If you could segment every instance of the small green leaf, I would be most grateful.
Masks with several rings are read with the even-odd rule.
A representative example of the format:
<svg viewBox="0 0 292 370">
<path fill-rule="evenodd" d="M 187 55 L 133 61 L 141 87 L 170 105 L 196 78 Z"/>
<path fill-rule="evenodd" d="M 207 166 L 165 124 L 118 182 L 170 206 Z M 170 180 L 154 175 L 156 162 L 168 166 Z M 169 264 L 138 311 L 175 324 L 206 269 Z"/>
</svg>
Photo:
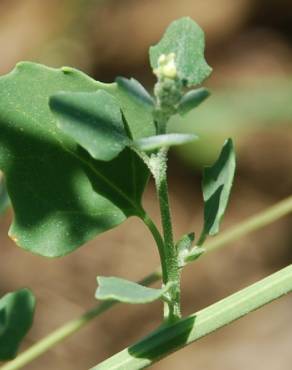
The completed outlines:
<svg viewBox="0 0 292 370">
<path fill-rule="evenodd" d="M 144 104 L 146 109 L 148 109 L 152 110 L 154 105 L 154 101 L 142 84 L 140 84 L 137 80 L 133 78 L 129 79 L 122 77 L 116 77 L 116 82 L 120 89 L 122 90 Z"/>
<path fill-rule="evenodd" d="M 180 268 L 184 266 L 185 264 L 185 257 L 188 255 L 193 243 L 194 243 L 195 238 L 195 234 L 192 232 L 193 233 L 184 234 L 176 244 L 176 247 L 178 252 L 179 266 Z"/>
<path fill-rule="evenodd" d="M 176 247 L 178 251 L 178 255 L 179 265 L 180 268 L 184 267 L 188 262 L 192 262 L 199 258 L 205 251 L 205 248 L 204 248 L 197 246 L 191 247 L 194 243 L 195 238 L 195 234 L 194 233 L 190 233 L 182 236 L 180 240 L 177 242 Z"/>
<path fill-rule="evenodd" d="M 167 293 L 171 286 L 170 283 L 163 288 L 159 289 L 149 288 L 133 282 L 123 279 L 115 277 L 97 277 L 98 287 L 96 292 L 95 297 L 100 300 L 115 300 L 121 302 L 134 304 L 138 304 L 149 303 L 164 297 L 163 296 Z"/>
<path fill-rule="evenodd" d="M 160 42 L 156 45 L 150 48 L 150 62 L 153 69 L 158 68 L 158 59 L 162 54 L 167 55 L 174 53 L 175 55 L 175 62 L 176 68 L 179 78 L 183 81 L 186 86 L 191 86 L 199 84 L 209 76 L 212 70 L 205 61 L 204 54 L 205 42 L 204 37 L 204 33 L 197 23 L 187 16 L 171 23 Z"/>
<path fill-rule="evenodd" d="M 169 133 L 171 134 L 166 134 L 153 136 L 139 139 L 135 141 L 133 143 L 135 147 L 143 151 L 151 151 L 159 148 L 166 147 L 181 145 L 183 144 L 192 142 L 197 140 L 198 138 L 196 135 L 192 134 L 183 134 Z"/>
<path fill-rule="evenodd" d="M 8 293 L 0 299 L 0 361 L 9 360 L 15 357 L 22 340 L 29 330 L 32 324 L 34 314 L 35 300 L 33 293 L 29 290 L 23 289 L 14 292 Z"/>
<path fill-rule="evenodd" d="M 104 91 L 100 91 L 89 93 L 70 93 L 62 92 L 52 96 L 50 99 L 50 107 L 57 118 L 57 126 L 64 132 L 90 153 L 93 158 L 100 160 L 108 161 L 114 158 L 125 148 L 129 141 L 124 126 L 121 111 L 117 101 L 113 96 Z"/>
<path fill-rule="evenodd" d="M 182 115 L 184 115 L 201 104 L 204 100 L 210 96 L 210 92 L 205 88 L 200 88 L 198 89 L 192 90 L 186 93 L 181 100 L 178 107 L 178 113 Z"/>
<path fill-rule="evenodd" d="M 198 244 L 201 245 L 205 239 L 207 235 L 214 235 L 219 232 L 219 227 L 227 206 L 232 185 L 236 166 L 234 147 L 231 139 L 228 139 L 224 144 L 219 157 L 213 166 L 204 169 L 202 188 L 203 186 L 204 210 L 204 228 Z"/>
</svg>

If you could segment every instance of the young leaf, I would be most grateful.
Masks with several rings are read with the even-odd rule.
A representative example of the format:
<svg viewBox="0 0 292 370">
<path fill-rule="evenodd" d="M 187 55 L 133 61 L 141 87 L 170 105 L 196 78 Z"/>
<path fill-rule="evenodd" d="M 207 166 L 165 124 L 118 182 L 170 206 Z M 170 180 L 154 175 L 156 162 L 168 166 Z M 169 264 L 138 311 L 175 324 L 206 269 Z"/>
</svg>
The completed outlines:
<svg viewBox="0 0 292 370">
<path fill-rule="evenodd" d="M 153 110 L 154 102 L 153 98 L 152 98 L 142 84 L 140 84 L 137 80 L 133 78 L 129 79 L 121 77 L 117 77 L 116 82 L 120 89 L 122 90 L 127 94 L 131 95 L 136 99 L 141 102 L 145 105 L 145 109 L 151 110 L 152 111 Z"/>
<path fill-rule="evenodd" d="M 139 214 L 142 194 L 149 175 L 145 165 L 131 150 L 126 148 L 120 155 L 110 162 L 97 161 L 57 127 L 55 118 L 49 108 L 49 97 L 60 91 L 71 92 L 93 92 L 103 90 L 114 96 L 120 105 L 134 140 L 156 134 L 151 112 L 144 110 L 144 106 L 120 89 L 117 84 L 103 84 L 95 81 L 79 71 L 69 68 L 55 69 L 28 62 L 19 64 L 12 72 L 0 78 L 0 169 L 4 172 L 8 191 L 14 211 L 14 219 L 10 231 L 11 238 L 24 248 L 38 254 L 53 257 L 67 254 L 97 235 L 114 227 L 122 222 L 129 216 Z"/>
<path fill-rule="evenodd" d="M 178 250 L 179 267 L 183 267 L 185 264 L 185 257 L 188 255 L 193 243 L 194 243 L 195 238 L 195 234 L 193 232 L 188 234 L 183 235 L 180 239 L 176 244 L 177 252 Z"/>
<path fill-rule="evenodd" d="M 178 107 L 178 113 L 182 115 L 184 115 L 201 104 L 204 100 L 210 96 L 210 95 L 209 91 L 205 88 L 201 88 L 193 90 L 192 90 L 186 93 L 181 100 Z"/>
<path fill-rule="evenodd" d="M 236 163 L 235 162 L 235 154 L 233 144 L 231 139 L 228 139 L 224 144 L 219 157 L 213 166 L 205 168 L 203 175 L 203 181 L 202 185 L 203 189 L 204 207 L 204 226 L 202 234 L 197 245 L 201 245 L 205 239 L 207 235 L 214 235 L 219 232 L 219 227 L 227 206 L 232 185 L 234 176 Z"/>
<path fill-rule="evenodd" d="M 164 297 L 163 296 L 167 293 L 171 286 L 170 284 L 160 289 L 149 288 L 139 284 L 123 279 L 115 277 L 97 277 L 98 287 L 96 292 L 95 297 L 100 300 L 115 300 L 121 302 L 135 304 L 140 304 L 149 303 L 159 299 Z"/>
<path fill-rule="evenodd" d="M 150 48 L 150 62 L 153 69 L 158 68 L 158 59 L 162 54 L 167 55 L 174 53 L 175 55 L 175 62 L 176 68 L 179 78 L 183 81 L 186 86 L 191 86 L 199 84 L 208 77 L 212 70 L 205 61 L 204 54 L 205 42 L 204 37 L 204 33 L 197 23 L 187 16 L 171 23 L 160 42 L 156 45 Z"/>
<path fill-rule="evenodd" d="M 29 330 L 32 324 L 34 314 L 35 302 L 35 298 L 31 291 L 23 289 L 14 292 L 8 293 L 0 299 L 0 361 L 10 360 L 16 356 L 20 343 Z"/>
<path fill-rule="evenodd" d="M 206 250 L 205 248 L 197 246 L 196 246 L 191 249 L 190 249 L 189 253 L 185 256 L 184 261 L 186 263 L 192 262 L 196 260 L 204 254 Z"/>
<path fill-rule="evenodd" d="M 153 136 L 139 139 L 133 142 L 134 146 L 143 151 L 150 151 L 163 147 L 167 147 L 181 145 L 187 143 L 192 142 L 198 139 L 197 135 L 191 134 L 183 134 L 169 133 L 171 134 L 166 134 Z"/>
<path fill-rule="evenodd" d="M 116 157 L 126 146 L 129 140 L 125 130 L 120 108 L 116 99 L 107 92 L 100 90 L 100 91 L 89 93 L 68 93 L 62 92 L 52 96 L 50 99 L 50 108 L 56 114 L 57 120 L 57 126 L 80 145 L 89 152 L 92 157 L 99 160 L 109 161 Z"/>
<path fill-rule="evenodd" d="M 177 242 L 176 247 L 178 251 L 178 255 L 179 265 L 180 268 L 184 267 L 188 262 L 192 262 L 199 258 L 205 251 L 205 248 L 200 247 L 196 246 L 192 247 L 194 243 L 195 238 L 195 234 L 194 233 L 190 233 L 182 236 L 180 240 Z"/>
</svg>

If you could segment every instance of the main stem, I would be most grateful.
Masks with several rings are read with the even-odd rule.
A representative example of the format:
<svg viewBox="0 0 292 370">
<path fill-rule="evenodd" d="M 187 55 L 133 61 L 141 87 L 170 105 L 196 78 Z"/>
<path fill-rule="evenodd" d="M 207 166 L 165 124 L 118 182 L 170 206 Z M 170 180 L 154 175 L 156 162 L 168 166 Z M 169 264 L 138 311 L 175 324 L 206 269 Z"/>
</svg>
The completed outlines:
<svg viewBox="0 0 292 370">
<path fill-rule="evenodd" d="M 163 147 L 156 155 L 152 157 L 153 165 L 152 172 L 154 176 L 157 194 L 159 202 L 164 242 L 164 255 L 167 272 L 167 276 L 164 277 L 164 284 L 168 283 L 172 283 L 173 285 L 169 292 L 169 302 L 165 303 L 164 308 L 164 319 L 168 322 L 173 322 L 181 317 L 180 302 L 180 272 L 178 264 L 178 257 L 177 250 L 174 244 L 172 226 L 168 192 L 167 175 L 167 149 Z"/>
</svg>

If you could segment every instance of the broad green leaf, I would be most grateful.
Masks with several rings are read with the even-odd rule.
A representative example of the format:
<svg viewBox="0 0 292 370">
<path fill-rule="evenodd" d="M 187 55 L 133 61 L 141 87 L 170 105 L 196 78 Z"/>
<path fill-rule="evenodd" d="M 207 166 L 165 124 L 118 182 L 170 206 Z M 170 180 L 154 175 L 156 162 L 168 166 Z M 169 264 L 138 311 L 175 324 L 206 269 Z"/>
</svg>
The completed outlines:
<svg viewBox="0 0 292 370">
<path fill-rule="evenodd" d="M 153 98 L 152 98 L 142 84 L 140 84 L 137 80 L 133 78 L 129 79 L 121 77 L 117 77 L 116 82 L 121 90 L 122 90 L 126 93 L 132 96 L 136 99 L 141 102 L 145 105 L 145 109 L 151 110 L 152 111 L 153 110 L 154 102 Z"/>
<path fill-rule="evenodd" d="M 19 63 L 12 72 L 0 78 L 0 168 L 5 174 L 7 188 L 14 211 L 14 220 L 9 232 L 12 239 L 24 248 L 38 254 L 53 257 L 67 254 L 97 235 L 114 227 L 122 222 L 129 216 L 139 214 L 142 194 L 148 178 L 148 171 L 143 163 L 131 150 L 126 148 L 120 155 L 110 162 L 97 161 L 57 127 L 55 118 L 49 108 L 49 97 L 61 91 L 70 92 L 93 92 L 103 90 L 113 95 L 120 105 L 134 140 L 155 134 L 155 126 L 152 120 L 152 115 L 137 101 L 120 89 L 117 84 L 102 84 L 71 68 L 55 69 L 32 63 Z"/>
<path fill-rule="evenodd" d="M 0 215 L 4 213 L 7 209 L 9 206 L 9 198 L 8 196 L 6 187 L 5 182 L 3 176 L 0 171 Z"/>
<path fill-rule="evenodd" d="M 196 135 L 192 134 L 178 134 L 172 133 L 170 134 L 165 134 L 159 135 L 143 138 L 137 140 L 133 143 L 135 147 L 141 150 L 146 151 L 150 151 L 163 147 L 167 147 L 180 145 L 191 142 L 195 141 L 199 138 Z"/>
<path fill-rule="evenodd" d="M 97 277 L 98 287 L 96 292 L 95 297 L 100 300 L 115 300 L 121 302 L 134 304 L 138 304 L 149 303 L 164 297 L 165 292 L 166 294 L 171 287 L 170 283 L 163 288 L 159 289 L 149 288 L 139 284 L 123 279 L 115 277 Z"/>
<path fill-rule="evenodd" d="M 59 93 L 50 97 L 50 106 L 57 118 L 57 126 L 70 137 L 90 153 L 93 158 L 108 161 L 114 158 L 125 148 L 129 141 L 128 137 L 125 130 L 121 111 L 117 101 L 113 96 L 104 91 L 100 91 L 88 93 Z"/>
<path fill-rule="evenodd" d="M 202 188 L 203 186 L 204 209 L 204 226 L 202 234 L 198 243 L 200 245 L 205 239 L 207 235 L 214 235 L 219 232 L 219 227 L 227 206 L 232 185 L 236 166 L 234 147 L 231 139 L 228 139 L 224 144 L 219 157 L 212 167 L 204 168 Z"/>
<path fill-rule="evenodd" d="M 187 16 L 171 23 L 160 42 L 156 45 L 150 48 L 150 62 L 153 69 L 158 68 L 158 59 L 162 54 L 167 55 L 174 53 L 176 67 L 179 78 L 183 81 L 186 86 L 191 86 L 199 84 L 209 76 L 212 70 L 205 61 L 204 54 L 205 42 L 204 37 L 204 33 L 197 23 Z"/>
<path fill-rule="evenodd" d="M 30 290 L 24 289 L 9 293 L 0 299 L 0 361 L 10 360 L 16 356 L 19 347 L 22 340 L 29 330 L 32 324 L 34 314 L 35 302 L 34 296 Z"/>
<path fill-rule="evenodd" d="M 193 109 L 200 105 L 204 100 L 210 96 L 210 95 L 209 91 L 205 88 L 201 88 L 193 90 L 192 90 L 186 93 L 181 100 L 178 107 L 178 113 L 182 115 L 184 115 L 191 111 Z"/>
</svg>

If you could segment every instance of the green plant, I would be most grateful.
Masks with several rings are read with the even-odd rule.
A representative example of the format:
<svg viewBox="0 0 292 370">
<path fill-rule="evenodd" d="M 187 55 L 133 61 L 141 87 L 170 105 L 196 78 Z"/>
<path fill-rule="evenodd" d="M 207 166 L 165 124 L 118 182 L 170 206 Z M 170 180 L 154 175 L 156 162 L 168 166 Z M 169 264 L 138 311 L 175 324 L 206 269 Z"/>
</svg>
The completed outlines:
<svg viewBox="0 0 292 370">
<path fill-rule="evenodd" d="M 169 147 L 197 140 L 196 135 L 167 133 L 168 120 L 176 114 L 183 116 L 204 101 L 210 93 L 204 88 L 192 89 L 206 79 L 211 71 L 204 58 L 204 34 L 197 24 L 187 17 L 172 23 L 159 43 L 150 49 L 150 62 L 157 79 L 153 97 L 134 79 L 117 78 L 114 84 L 106 84 L 95 81 L 79 71 L 70 68 L 54 69 L 31 63 L 21 63 L 9 74 L 0 78 L 0 168 L 4 172 L 10 200 L 14 210 L 14 218 L 9 234 L 16 243 L 25 249 L 46 257 L 54 257 L 66 255 L 97 235 L 118 225 L 131 216 L 139 217 L 152 234 L 160 254 L 161 269 L 145 278 L 140 284 L 115 277 L 98 277 L 97 300 L 105 301 L 78 319 L 66 325 L 2 367 L 6 370 L 19 369 L 118 302 L 131 303 L 147 303 L 160 299 L 164 306 L 161 326 L 140 342 L 100 364 L 94 369 L 141 369 L 149 366 L 167 354 L 231 322 L 292 290 L 292 265 L 275 274 L 187 318 L 181 318 L 180 289 L 181 272 L 185 265 L 196 260 L 209 250 L 203 246 L 209 236 L 217 234 L 227 205 L 235 171 L 235 154 L 231 139 L 226 140 L 218 159 L 214 165 L 204 170 L 202 187 L 204 202 L 204 227 L 198 239 L 192 231 L 175 241 L 173 237 L 167 178 L 167 161 Z M 0 301 L 0 343 L 9 344 L 8 352 L 0 353 L 0 361 L 14 357 L 20 340 L 30 327 L 34 308 L 34 298 L 30 291 L 20 291 L 26 298 L 28 310 L 21 310 L 21 322 L 26 323 L 16 337 L 9 325 L 16 325 L 19 315 L 14 297 L 20 293 L 13 293 Z M 292 203 L 290 198 L 278 207 L 254 219 L 223 238 L 223 243 L 262 226 L 292 210 Z M 150 175 L 154 179 L 161 215 L 162 234 L 142 206 L 142 196 Z M 160 289 L 145 287 L 161 278 L 163 283 Z M 8 320 L 10 310 L 15 308 L 15 321 Z"/>
</svg>

